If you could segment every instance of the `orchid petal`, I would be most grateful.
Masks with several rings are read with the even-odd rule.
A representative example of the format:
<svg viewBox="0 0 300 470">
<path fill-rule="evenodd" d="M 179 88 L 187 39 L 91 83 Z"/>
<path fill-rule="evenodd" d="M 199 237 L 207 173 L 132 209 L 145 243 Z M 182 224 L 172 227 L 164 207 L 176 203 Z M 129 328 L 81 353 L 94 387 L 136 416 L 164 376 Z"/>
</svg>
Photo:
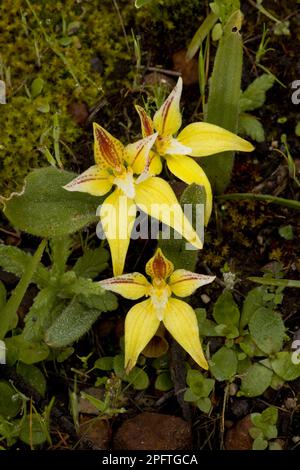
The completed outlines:
<svg viewBox="0 0 300 470">
<path fill-rule="evenodd" d="M 160 248 L 158 248 L 155 253 L 153 257 L 147 262 L 145 272 L 146 270 L 147 275 L 154 279 L 154 278 L 158 279 L 162 279 L 164 280 L 168 278 L 172 273 L 174 269 L 173 263 L 166 258 Z"/>
<path fill-rule="evenodd" d="M 135 174 L 140 174 L 144 172 L 147 173 L 149 172 L 152 156 L 150 155 L 150 151 L 156 139 L 158 134 L 155 133 L 140 140 L 134 143 L 130 144 L 126 146 L 127 161 L 129 165 L 132 169 Z"/>
<path fill-rule="evenodd" d="M 212 209 L 212 191 L 210 183 L 203 169 L 199 165 L 196 161 L 189 157 L 182 155 L 168 155 L 166 158 L 167 165 L 170 171 L 178 178 L 188 184 L 195 183 L 204 187 L 206 195 L 205 212 L 205 225 L 207 225 L 209 221 L 211 215 Z"/>
<path fill-rule="evenodd" d="M 189 147 L 184 145 L 176 139 L 175 138 L 171 138 L 161 145 L 161 146 L 163 150 L 163 155 L 173 154 L 184 155 L 190 154 L 192 150 L 191 147 Z"/>
<path fill-rule="evenodd" d="M 141 273 L 135 272 L 136 273 L 126 274 L 122 275 L 100 281 L 99 284 L 105 289 L 119 294 L 128 299 L 135 300 L 140 298 L 148 294 L 149 292 L 150 283 L 147 280 Z"/>
<path fill-rule="evenodd" d="M 153 307 L 150 298 L 132 307 L 128 313 L 125 320 L 125 368 L 128 373 L 135 365 L 140 354 L 155 334 L 159 326 L 160 322 L 157 317 L 155 310 Z"/>
<path fill-rule="evenodd" d="M 196 122 L 185 127 L 176 138 L 183 144 L 191 148 L 193 150 L 188 154 L 195 157 L 203 157 L 226 151 L 239 151 L 250 152 L 254 150 L 253 145 L 247 141 L 239 137 L 233 133 L 215 125 L 203 122 Z"/>
<path fill-rule="evenodd" d="M 121 275 L 123 271 L 131 234 L 136 215 L 136 206 L 133 200 L 124 196 L 121 190 L 117 189 L 107 197 L 101 207 L 100 216 L 103 228 L 110 247 L 112 260 L 113 270 L 115 276 Z"/>
<path fill-rule="evenodd" d="M 151 177 L 136 186 L 136 194 L 135 201 L 139 208 L 152 217 L 153 217 L 173 228 L 195 247 L 201 249 L 203 245 L 198 235 L 187 218 L 184 214 L 180 205 L 177 200 L 175 195 L 169 184 L 160 178 L 156 177 Z"/>
<path fill-rule="evenodd" d="M 165 309 L 163 322 L 166 328 L 174 338 L 193 359 L 199 365 L 204 369 L 208 370 L 208 365 L 203 352 L 200 341 L 199 334 L 198 324 L 195 312 L 187 303 L 177 299 L 170 298 Z"/>
<path fill-rule="evenodd" d="M 142 107 L 136 104 L 135 108 L 139 115 L 140 120 L 141 124 L 142 132 L 143 137 L 149 136 L 153 134 L 154 133 L 154 129 L 152 120 L 150 117 Z"/>
<path fill-rule="evenodd" d="M 119 172 L 124 168 L 124 163 L 126 155 L 125 148 L 122 143 L 103 128 L 99 125 L 97 123 L 93 123 L 94 139 L 94 156 L 96 164 L 103 168 L 108 168 L 113 169 Z"/>
<path fill-rule="evenodd" d="M 182 79 L 180 76 L 177 83 L 173 90 L 162 105 L 155 114 L 153 120 L 154 127 L 156 131 L 158 131 L 161 136 L 169 136 L 174 134 L 178 131 L 181 126 L 182 121 L 182 117 L 180 111 L 180 101 L 182 90 Z"/>
<path fill-rule="evenodd" d="M 196 273 L 182 269 L 177 269 L 179 270 L 175 270 L 171 276 L 168 284 L 175 295 L 179 297 L 186 297 L 192 295 L 196 289 L 212 282 L 215 280 L 215 276 L 210 276 Z"/>
<path fill-rule="evenodd" d="M 74 191 L 83 192 L 91 194 L 95 196 L 101 196 L 109 192 L 113 184 L 110 176 L 106 170 L 101 169 L 96 165 L 89 168 L 77 177 L 63 187 L 65 189 L 72 192 Z"/>
</svg>

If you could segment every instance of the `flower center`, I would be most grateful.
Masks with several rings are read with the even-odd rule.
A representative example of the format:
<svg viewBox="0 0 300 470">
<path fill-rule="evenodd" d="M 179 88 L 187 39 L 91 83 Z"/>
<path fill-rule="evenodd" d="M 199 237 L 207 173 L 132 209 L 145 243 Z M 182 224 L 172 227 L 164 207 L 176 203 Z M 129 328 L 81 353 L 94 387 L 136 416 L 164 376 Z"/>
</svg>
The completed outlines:
<svg viewBox="0 0 300 470">
<path fill-rule="evenodd" d="M 155 308 L 157 312 L 157 316 L 160 321 L 163 320 L 163 314 L 169 298 L 171 295 L 171 290 L 164 280 L 155 278 L 154 277 L 152 285 L 150 288 L 150 296 L 152 303 Z"/>
<path fill-rule="evenodd" d="M 165 155 L 170 144 L 171 137 L 163 137 L 159 135 L 156 140 L 155 144 L 155 148 L 158 154 L 162 156 L 163 155 Z"/>
<path fill-rule="evenodd" d="M 131 169 L 127 169 L 122 173 L 116 177 L 115 176 L 114 183 L 129 199 L 133 199 L 135 196 L 135 183 L 132 170 Z"/>
</svg>

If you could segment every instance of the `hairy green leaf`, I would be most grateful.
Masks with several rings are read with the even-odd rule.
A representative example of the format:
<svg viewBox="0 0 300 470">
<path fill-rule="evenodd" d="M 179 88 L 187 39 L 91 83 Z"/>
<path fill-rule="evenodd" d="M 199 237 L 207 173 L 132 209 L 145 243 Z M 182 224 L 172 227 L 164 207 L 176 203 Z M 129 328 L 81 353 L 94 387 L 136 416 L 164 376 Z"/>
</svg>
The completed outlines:
<svg viewBox="0 0 300 470">
<path fill-rule="evenodd" d="M 252 338 L 259 348 L 268 355 L 279 351 L 282 347 L 285 331 L 284 324 L 280 315 L 268 308 L 262 307 L 255 311 L 249 323 L 249 330 Z"/>
<path fill-rule="evenodd" d="M 260 143 L 265 141 L 265 136 L 264 129 L 260 121 L 255 117 L 249 114 L 245 113 L 244 113 L 240 115 L 239 120 L 239 134 L 245 135 Z"/>
<path fill-rule="evenodd" d="M 240 394 L 249 397 L 253 397 L 257 396 L 262 395 L 271 383 L 273 371 L 260 364 L 254 363 L 241 377 L 241 385 Z"/>
<path fill-rule="evenodd" d="M 94 249 L 88 249 L 84 252 L 82 256 L 78 258 L 72 270 L 77 274 L 75 275 L 86 278 L 90 278 L 92 279 L 108 267 L 109 254 L 107 250 L 101 247 Z"/>
<path fill-rule="evenodd" d="M 57 169 L 52 167 L 35 170 L 28 175 L 25 185 L 21 193 L 13 193 L 8 199 L 4 199 L 4 213 L 12 224 L 22 230 L 31 234 L 48 238 L 61 236 L 75 232 L 87 225 L 97 221 L 96 212 L 97 208 L 103 199 L 89 195 L 85 193 L 67 191 L 62 187 L 72 180 L 76 175 L 72 173 Z"/>
<path fill-rule="evenodd" d="M 263 74 L 252 82 L 242 94 L 240 100 L 240 112 L 250 111 L 262 107 L 266 99 L 266 92 L 273 86 L 275 79 L 273 75 L 267 74 Z"/>
<path fill-rule="evenodd" d="M 29 262 L 32 258 L 32 255 L 16 247 L 12 246 L 4 245 L 0 245 L 0 266 L 6 271 L 16 275 L 17 277 L 21 277 L 24 273 Z M 48 270 L 40 263 L 37 266 L 32 278 L 32 282 L 36 283 L 40 287 L 44 287 L 49 281 L 50 274 Z"/>
<path fill-rule="evenodd" d="M 45 340 L 48 345 L 54 348 L 58 348 L 70 345 L 71 344 L 82 336 L 87 333 L 102 312 L 113 310 L 116 308 L 116 301 L 114 296 L 110 295 L 106 293 L 102 295 L 102 302 L 101 309 L 92 309 L 76 300 L 70 303 L 48 329 L 45 336 Z"/>
</svg>

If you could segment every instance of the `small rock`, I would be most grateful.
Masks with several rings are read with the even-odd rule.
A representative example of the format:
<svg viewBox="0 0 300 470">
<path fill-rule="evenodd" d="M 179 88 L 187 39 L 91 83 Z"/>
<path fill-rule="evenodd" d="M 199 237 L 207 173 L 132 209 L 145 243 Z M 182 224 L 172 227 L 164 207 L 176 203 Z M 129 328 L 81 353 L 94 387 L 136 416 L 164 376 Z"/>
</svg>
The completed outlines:
<svg viewBox="0 0 300 470">
<path fill-rule="evenodd" d="M 101 419 L 88 419 L 88 421 L 84 421 L 80 426 L 79 431 L 79 435 L 85 439 L 85 441 L 90 441 L 92 448 L 98 450 L 105 450 L 109 448 L 110 438 L 110 429 L 108 421 Z M 86 447 L 86 443 L 82 443 L 82 447 Z"/>
<path fill-rule="evenodd" d="M 155 86 L 159 85 L 165 87 L 167 91 L 171 91 L 174 87 L 176 85 L 176 81 L 173 80 L 173 79 L 166 75 L 157 71 L 145 75 L 144 80 L 144 84 L 150 86 Z"/>
<path fill-rule="evenodd" d="M 286 399 L 284 404 L 287 409 L 291 409 L 291 410 L 296 408 L 297 406 L 297 400 L 298 402 L 297 398 L 294 398 L 290 397 Z"/>
<path fill-rule="evenodd" d="M 116 433 L 113 443 L 114 449 L 119 450 L 181 450 L 190 449 L 192 444 L 192 437 L 190 425 L 182 419 L 174 416 L 156 413 L 144 412 L 131 419 L 125 420 Z"/>
<path fill-rule="evenodd" d="M 211 300 L 211 298 L 206 294 L 201 294 L 201 299 L 204 304 L 208 304 Z"/>
<path fill-rule="evenodd" d="M 252 446 L 253 440 L 249 434 L 249 429 L 254 426 L 251 420 L 251 416 L 248 415 L 240 421 L 232 428 L 227 431 L 225 439 L 225 446 L 226 450 L 251 450 Z"/>
<path fill-rule="evenodd" d="M 184 85 L 190 85 L 194 84 L 198 82 L 198 64 L 197 59 L 194 58 L 189 61 L 186 60 L 186 49 L 183 49 L 173 54 L 172 58 L 173 60 L 174 70 L 181 73 Z"/>
</svg>

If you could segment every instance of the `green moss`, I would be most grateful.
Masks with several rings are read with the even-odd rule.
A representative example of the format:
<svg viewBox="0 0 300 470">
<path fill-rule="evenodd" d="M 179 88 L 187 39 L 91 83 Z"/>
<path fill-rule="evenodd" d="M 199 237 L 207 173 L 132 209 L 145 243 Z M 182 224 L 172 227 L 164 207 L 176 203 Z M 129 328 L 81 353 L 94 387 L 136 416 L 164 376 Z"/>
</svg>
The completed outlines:
<svg viewBox="0 0 300 470">
<path fill-rule="evenodd" d="M 7 88 L 7 104 L 1 106 L 0 130 L 0 193 L 6 195 L 22 185 L 23 179 L 31 168 L 48 164 L 39 147 L 43 144 L 53 153 L 52 125 L 54 112 L 59 112 L 60 136 L 64 143 L 76 153 L 75 144 L 83 135 L 84 131 L 74 121 L 68 112 L 68 106 L 75 101 L 84 101 L 90 108 L 100 99 L 106 89 L 118 86 L 118 81 L 112 82 L 111 77 L 119 66 L 121 61 L 130 62 L 130 58 L 122 31 L 121 24 L 110 1 L 100 5 L 97 1 L 84 1 L 78 4 L 72 0 L 60 1 L 32 1 L 31 4 L 41 21 L 40 26 L 24 0 L 2 0 L 0 8 L 0 51 L 0 78 L 5 80 Z M 38 77 L 43 78 L 44 85 L 40 95 L 34 98 L 30 96 L 31 83 Z M 71 158 L 66 146 L 61 146 L 62 159 L 67 167 Z M 91 62 L 96 56 L 98 61 L 98 70 L 93 69 Z"/>
<path fill-rule="evenodd" d="M 133 0 L 117 0 L 119 15 L 112 0 L 83 0 L 76 2 L 72 0 L 59 1 L 31 0 L 32 11 L 26 0 L 2 0 L 0 4 L 0 78 L 7 83 L 7 105 L 1 105 L 0 128 L 0 194 L 7 196 L 11 191 L 20 188 L 25 176 L 33 168 L 49 164 L 39 148 L 45 145 L 53 155 L 52 125 L 54 113 L 59 112 L 60 138 L 66 145 L 60 145 L 61 158 L 66 168 L 74 166 L 72 153 L 77 157 L 77 150 L 86 140 L 86 131 L 75 123 L 68 111 L 69 105 L 78 101 L 85 102 L 90 109 L 97 104 L 102 97 L 132 86 L 135 61 L 132 44 L 131 30 L 140 35 L 144 64 L 148 53 L 153 55 L 152 65 L 160 64 L 167 66 L 173 51 L 187 44 L 198 24 L 199 4 L 199 0 L 170 0 L 154 2 L 147 7 L 136 11 Z M 30 95 L 31 84 L 38 76 L 45 82 L 41 93 L 33 99 Z M 102 124 L 106 126 L 111 108 L 102 114 Z M 127 32 L 125 40 L 123 25 Z"/>
</svg>

